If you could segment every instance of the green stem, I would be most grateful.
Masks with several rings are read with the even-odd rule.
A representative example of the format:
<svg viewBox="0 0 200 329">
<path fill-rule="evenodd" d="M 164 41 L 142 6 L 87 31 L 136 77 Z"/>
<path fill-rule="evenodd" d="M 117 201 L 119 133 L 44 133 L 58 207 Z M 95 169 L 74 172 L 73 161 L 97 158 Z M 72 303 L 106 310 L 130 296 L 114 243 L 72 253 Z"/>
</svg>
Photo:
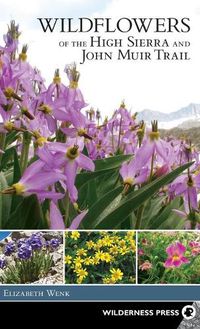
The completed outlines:
<svg viewBox="0 0 200 329">
<path fill-rule="evenodd" d="M 137 218 L 135 226 L 135 229 L 140 229 L 141 227 L 143 214 L 145 207 L 145 203 L 141 205 L 138 210 L 137 214 Z"/>
<path fill-rule="evenodd" d="M 166 270 L 167 269 L 165 269 L 161 278 L 160 277 L 160 282 L 163 282 L 166 274 L 167 273 Z"/>
<path fill-rule="evenodd" d="M 130 220 L 130 229 L 135 229 L 135 218 L 133 218 L 134 214 L 133 212 L 133 216 L 131 213 L 130 217 L 129 222 Z"/>
<path fill-rule="evenodd" d="M 3 152 L 5 147 L 6 134 L 5 133 L 1 133 L 0 136 L 0 148 Z M 2 156 L 3 158 L 3 153 L 0 153 L 0 164 L 1 166 Z"/>
<path fill-rule="evenodd" d="M 66 227 L 69 227 L 70 226 L 69 215 L 69 206 L 70 204 L 69 195 L 67 191 L 64 199 L 65 209 L 65 213 L 64 220 Z"/>
<path fill-rule="evenodd" d="M 28 164 L 29 150 L 30 145 L 31 141 L 31 137 L 29 133 L 27 132 L 25 132 L 23 136 L 22 148 L 20 160 L 21 173 L 23 174 L 23 173 L 27 167 Z"/>
</svg>

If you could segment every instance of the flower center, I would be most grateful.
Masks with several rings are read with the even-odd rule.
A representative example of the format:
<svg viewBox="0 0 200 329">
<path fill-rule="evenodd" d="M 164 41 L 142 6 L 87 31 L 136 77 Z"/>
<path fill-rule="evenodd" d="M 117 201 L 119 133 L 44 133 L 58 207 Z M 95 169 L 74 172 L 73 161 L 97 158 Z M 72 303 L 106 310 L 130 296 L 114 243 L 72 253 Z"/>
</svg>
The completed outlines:
<svg viewBox="0 0 200 329">
<path fill-rule="evenodd" d="M 17 184 L 13 184 L 12 186 L 15 190 L 16 194 L 19 195 L 23 194 L 25 191 L 25 186 L 21 183 L 15 183 Z"/>
<path fill-rule="evenodd" d="M 80 137 L 85 135 L 87 132 L 85 129 L 81 128 L 79 129 L 78 130 L 78 136 L 80 136 Z"/>
<path fill-rule="evenodd" d="M 36 139 L 36 145 L 41 147 L 47 142 L 47 138 L 46 138 L 42 136 Z"/>
<path fill-rule="evenodd" d="M 193 187 L 194 183 L 191 176 L 189 176 L 189 178 L 187 182 L 188 187 Z"/>
<path fill-rule="evenodd" d="M 79 153 L 78 148 L 80 148 L 76 145 L 74 145 L 74 146 L 67 149 L 66 156 L 71 160 L 73 160 L 79 156 Z"/>
<path fill-rule="evenodd" d="M 124 102 L 123 100 L 120 106 L 120 108 L 121 108 L 125 109 L 126 107 L 125 103 Z"/>
<path fill-rule="evenodd" d="M 124 181 L 124 185 L 128 185 L 132 186 L 134 181 L 134 179 L 130 177 L 127 177 Z"/>
<path fill-rule="evenodd" d="M 5 95 L 7 99 L 11 99 L 13 96 L 14 92 L 13 88 L 9 87 L 7 87 L 6 89 L 5 87 L 4 94 Z"/>
<path fill-rule="evenodd" d="M 19 54 L 19 60 L 24 61 L 28 60 L 27 59 L 27 54 L 22 52 L 22 53 Z"/>
<path fill-rule="evenodd" d="M 41 111 L 46 114 L 51 114 L 52 113 L 52 109 L 49 105 L 45 104 L 44 104 L 40 106 L 40 111 Z"/>
<path fill-rule="evenodd" d="M 180 256 L 176 255 L 175 255 L 172 257 L 173 261 L 178 261 L 180 258 Z"/>
<path fill-rule="evenodd" d="M 78 81 L 75 81 L 71 80 L 70 83 L 69 88 L 74 89 L 76 89 L 78 86 Z"/>
<path fill-rule="evenodd" d="M 9 121 L 4 123 L 4 128 L 8 131 L 12 131 L 14 127 L 14 124 L 11 122 Z"/>
<path fill-rule="evenodd" d="M 12 87 L 8 87 L 4 89 L 4 94 L 9 101 L 12 97 L 13 98 L 19 101 L 22 101 L 22 98 L 16 94 L 13 88 Z"/>
<path fill-rule="evenodd" d="M 158 140 L 160 136 L 159 132 L 157 130 L 156 132 L 152 131 L 153 132 L 150 132 L 149 136 L 151 141 Z"/>
<path fill-rule="evenodd" d="M 53 83 L 58 85 L 59 84 L 61 83 L 61 78 L 59 76 L 55 76 L 53 79 Z"/>
</svg>

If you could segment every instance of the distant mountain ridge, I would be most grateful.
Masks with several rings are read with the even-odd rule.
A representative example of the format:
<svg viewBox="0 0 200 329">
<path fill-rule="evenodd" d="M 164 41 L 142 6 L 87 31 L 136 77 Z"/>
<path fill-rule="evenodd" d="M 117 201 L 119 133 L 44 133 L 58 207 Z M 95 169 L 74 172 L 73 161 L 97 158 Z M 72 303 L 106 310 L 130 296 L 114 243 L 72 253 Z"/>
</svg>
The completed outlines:
<svg viewBox="0 0 200 329">
<path fill-rule="evenodd" d="M 184 107 L 177 111 L 166 113 L 161 112 L 157 111 L 152 111 L 147 109 L 142 111 L 138 113 L 137 118 L 138 121 L 144 120 L 147 124 L 150 124 L 152 120 L 158 120 L 159 124 L 160 125 L 165 128 L 167 129 L 181 125 L 183 122 L 189 120 L 191 125 L 192 120 L 195 124 L 197 120 L 198 121 L 200 122 L 200 104 L 196 104 L 192 103 L 185 107 Z M 165 127 L 165 123 L 166 123 L 166 127 Z"/>
<path fill-rule="evenodd" d="M 200 131 L 199 127 L 195 127 L 187 129 L 183 129 L 179 128 L 174 128 L 165 130 L 163 129 L 160 130 L 161 136 L 162 138 L 172 136 L 170 137 L 179 138 L 184 138 L 189 140 L 193 143 L 192 144 L 196 146 L 199 151 L 200 149 Z"/>
</svg>

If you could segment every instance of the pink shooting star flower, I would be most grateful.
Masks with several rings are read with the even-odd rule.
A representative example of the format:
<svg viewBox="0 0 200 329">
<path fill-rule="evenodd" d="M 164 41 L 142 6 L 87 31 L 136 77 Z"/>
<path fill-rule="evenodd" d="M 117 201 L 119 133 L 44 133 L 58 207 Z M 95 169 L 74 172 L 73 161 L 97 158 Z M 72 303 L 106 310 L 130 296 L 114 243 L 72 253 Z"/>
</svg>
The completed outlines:
<svg viewBox="0 0 200 329">
<path fill-rule="evenodd" d="M 182 175 L 173 181 L 173 182 L 170 187 L 169 192 L 174 195 L 176 196 L 181 195 L 183 195 L 184 200 L 184 204 L 186 213 L 188 213 L 194 210 L 198 210 L 197 194 L 200 189 L 200 174 L 196 175 L 192 174 L 190 174 L 188 178 L 188 175 Z"/>
<path fill-rule="evenodd" d="M 120 175 L 122 176 L 124 185 L 128 188 L 129 187 L 135 185 L 141 184 L 145 182 L 147 180 L 149 172 L 148 168 L 142 168 L 140 171 L 136 169 L 136 163 L 134 159 L 133 159 L 128 163 L 126 163 L 122 164 L 122 166 L 120 170 Z"/>
<path fill-rule="evenodd" d="M 14 20 L 11 20 L 9 27 L 8 25 L 8 30 L 7 34 L 3 36 L 5 43 L 5 47 L 0 47 L 0 50 L 8 54 L 11 54 L 17 51 L 19 41 L 18 40 L 21 33 L 20 31 L 19 33 L 19 25 L 16 25 Z"/>
<path fill-rule="evenodd" d="M 69 121 L 72 123 L 73 127 L 65 128 L 61 128 L 61 129 L 66 135 L 74 138 L 78 136 L 80 137 L 84 137 L 91 140 L 92 138 L 92 137 L 88 135 L 88 128 L 94 126 L 94 122 L 93 124 L 80 112 L 76 111 L 72 110 L 74 111 L 69 111 Z"/>
<path fill-rule="evenodd" d="M 59 193 L 49 190 L 49 186 L 51 186 L 58 181 L 64 179 L 65 177 L 63 174 L 57 171 L 53 171 L 45 170 L 45 163 L 39 160 L 36 161 L 26 169 L 21 179 L 16 183 L 2 192 L 4 194 L 11 194 L 16 193 L 14 194 L 25 196 L 29 196 L 33 194 L 37 195 L 39 199 L 43 199 L 47 198 L 55 200 L 62 198 L 63 194 Z"/>
<path fill-rule="evenodd" d="M 135 157 L 135 161 L 138 169 L 143 167 L 143 166 L 148 164 L 149 160 L 154 156 L 160 157 L 164 163 L 169 163 L 170 158 L 171 148 L 169 144 L 160 138 L 160 135 L 158 130 L 157 123 L 155 120 L 152 124 L 152 131 L 147 134 L 147 138 L 145 139 L 144 140 L 143 144 L 138 150 Z"/>
<path fill-rule="evenodd" d="M 170 245 L 166 248 L 166 252 L 168 255 L 168 257 L 164 264 L 164 267 L 168 268 L 172 268 L 179 267 L 183 264 L 185 264 L 189 263 L 189 261 L 185 256 L 184 258 L 184 254 L 186 251 L 186 247 L 182 244 L 180 242 L 176 242 L 176 243 Z"/>
<path fill-rule="evenodd" d="M 53 81 L 49 86 L 47 92 L 51 99 L 58 99 L 63 96 L 67 88 L 61 81 L 60 72 L 59 74 L 59 69 L 56 69 L 54 76 Z"/>
<path fill-rule="evenodd" d="M 79 88 L 78 87 L 78 82 L 80 77 L 80 73 L 77 71 L 76 66 L 77 65 L 74 64 L 66 66 L 65 71 L 65 72 L 67 75 L 70 83 L 68 88 L 65 90 L 65 94 L 64 97 L 66 100 L 66 108 L 68 109 L 80 111 L 83 107 L 87 106 L 87 105 L 84 100 L 83 96 Z"/>
<path fill-rule="evenodd" d="M 66 185 L 68 191 L 71 202 L 76 202 L 78 197 L 78 193 L 75 184 L 75 180 L 78 168 L 86 169 L 84 170 L 94 171 L 95 166 L 92 160 L 83 154 L 81 153 L 84 147 L 84 143 L 81 139 L 77 140 L 78 139 L 72 139 L 66 143 L 53 142 L 55 143 L 45 143 L 44 146 L 37 150 L 37 154 L 40 158 L 43 161 L 49 166 L 63 170 L 64 170 Z"/>
<path fill-rule="evenodd" d="M 58 99 L 54 100 L 49 96 L 48 92 L 44 92 L 39 98 L 38 101 L 39 107 L 38 105 L 38 110 L 41 116 L 45 118 L 47 123 L 48 128 L 51 132 L 55 133 L 57 126 L 57 120 L 65 121 L 69 121 L 69 114 L 65 111 L 62 110 L 62 101 Z"/>
<path fill-rule="evenodd" d="M 190 229 L 194 229 L 198 230 L 200 229 L 199 220 L 199 216 L 198 211 L 196 211 L 188 212 L 177 209 L 172 209 L 173 212 L 177 214 L 180 218 L 185 219 L 184 228 L 188 230 Z"/>
</svg>

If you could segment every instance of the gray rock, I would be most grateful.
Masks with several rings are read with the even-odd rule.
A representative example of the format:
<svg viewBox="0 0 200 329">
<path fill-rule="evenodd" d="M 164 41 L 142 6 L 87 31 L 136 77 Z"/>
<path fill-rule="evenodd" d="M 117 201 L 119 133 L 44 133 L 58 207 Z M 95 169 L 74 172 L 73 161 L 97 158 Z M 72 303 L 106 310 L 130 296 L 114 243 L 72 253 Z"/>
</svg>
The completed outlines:
<svg viewBox="0 0 200 329">
<path fill-rule="evenodd" d="M 61 260 L 62 256 L 62 254 L 57 252 L 54 252 L 53 255 L 52 254 L 54 264 L 55 264 L 59 261 Z"/>
<path fill-rule="evenodd" d="M 7 256 L 5 257 L 6 261 L 6 264 L 10 266 L 14 266 L 15 264 L 15 256 L 14 258 L 12 254 L 11 256 Z"/>
<path fill-rule="evenodd" d="M 42 278 L 39 280 L 31 284 L 38 284 L 42 285 L 47 284 L 45 285 L 57 284 L 61 284 L 65 283 L 63 281 L 63 276 L 57 275 L 53 275 L 55 276 L 51 276 L 43 278 Z"/>
<path fill-rule="evenodd" d="M 47 240 L 51 240 L 53 238 L 58 238 L 63 239 L 63 233 L 61 232 L 49 231 L 45 231 L 47 232 L 43 232 L 43 237 Z"/>
</svg>

